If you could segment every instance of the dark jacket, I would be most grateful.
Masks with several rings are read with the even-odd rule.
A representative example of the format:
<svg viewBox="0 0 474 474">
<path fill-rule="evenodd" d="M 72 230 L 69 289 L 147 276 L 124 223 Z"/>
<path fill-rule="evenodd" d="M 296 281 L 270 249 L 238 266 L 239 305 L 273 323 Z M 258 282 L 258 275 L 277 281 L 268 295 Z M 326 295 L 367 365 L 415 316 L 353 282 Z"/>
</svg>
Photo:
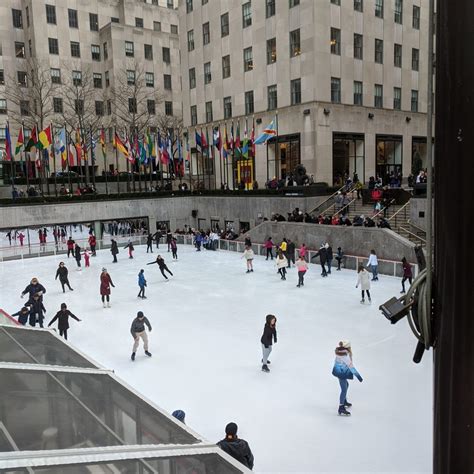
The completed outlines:
<svg viewBox="0 0 474 474">
<path fill-rule="evenodd" d="M 265 323 L 263 334 L 261 338 L 261 343 L 266 347 L 268 347 L 272 345 L 272 344 L 273 339 L 276 344 L 277 342 L 277 335 L 276 326 L 272 327 L 270 323 L 273 318 L 273 316 L 269 315 L 267 317 L 266 325 Z"/>
<path fill-rule="evenodd" d="M 58 321 L 58 329 L 62 331 L 67 330 L 69 327 L 68 319 L 71 317 L 76 320 L 80 321 L 77 317 L 68 310 L 67 309 L 65 310 L 61 310 L 57 312 L 53 319 L 49 322 L 48 327 L 52 325 L 57 319 Z"/>
<path fill-rule="evenodd" d="M 13 317 L 18 317 L 18 322 L 23 325 L 24 325 L 28 322 L 29 316 L 29 311 L 25 312 L 22 312 L 21 310 L 11 315 Z"/>
<path fill-rule="evenodd" d="M 129 248 L 131 250 L 129 251 L 134 251 L 134 247 L 132 243 L 133 242 L 129 242 L 124 248 L 125 249 Z"/>
<path fill-rule="evenodd" d="M 245 440 L 237 438 L 226 438 L 218 442 L 217 445 L 224 451 L 232 457 L 250 469 L 252 469 L 254 464 L 254 457 L 247 442 Z"/>
<path fill-rule="evenodd" d="M 116 241 L 113 241 L 111 245 L 111 249 L 110 250 L 113 255 L 115 255 L 119 253 L 119 251 L 118 246 Z"/>
<path fill-rule="evenodd" d="M 331 246 L 329 246 L 326 248 L 327 256 L 327 260 L 332 260 L 333 258 L 333 251 Z"/>
<path fill-rule="evenodd" d="M 137 333 L 143 332 L 145 329 L 145 324 L 150 332 L 152 329 L 151 325 L 148 319 L 145 317 L 141 320 L 137 317 L 133 320 L 130 331 L 133 337 L 135 338 Z"/>
<path fill-rule="evenodd" d="M 57 271 L 55 279 L 57 279 L 59 276 L 59 280 L 64 282 L 68 280 L 68 270 L 65 266 L 57 268 Z"/>
<path fill-rule="evenodd" d="M 152 234 L 148 234 L 147 237 L 147 245 L 151 245 L 153 241 L 153 236 Z"/>
<path fill-rule="evenodd" d="M 408 278 L 412 278 L 412 270 L 411 266 L 408 262 L 404 262 L 403 264 L 402 262 L 403 273 L 403 277 Z"/>
<path fill-rule="evenodd" d="M 47 311 L 46 310 L 41 300 L 41 299 L 36 300 L 32 299 L 25 304 L 30 308 L 29 320 L 29 324 L 34 327 L 36 323 L 36 315 L 38 315 L 38 321 L 41 326 L 45 317 L 43 313 Z"/>
<path fill-rule="evenodd" d="M 74 249 L 74 255 L 76 260 L 79 261 L 81 260 L 81 249 L 77 244 Z"/>
<path fill-rule="evenodd" d="M 287 245 L 287 254 L 292 257 L 295 255 L 296 246 L 295 243 L 291 242 L 288 242 Z"/>
<path fill-rule="evenodd" d="M 29 284 L 21 294 L 22 296 L 28 293 L 31 301 L 33 299 L 33 295 L 41 291 L 43 294 L 46 293 L 46 288 L 45 290 L 44 286 L 39 283 L 35 284 Z M 42 299 L 42 298 L 43 297 L 39 298 Z"/>
<path fill-rule="evenodd" d="M 158 264 L 158 265 L 160 269 L 164 269 L 166 266 L 165 260 L 162 258 L 158 258 L 157 256 L 157 259 L 155 261 L 147 263 L 147 265 L 154 264 Z"/>
<path fill-rule="evenodd" d="M 320 262 L 321 264 L 325 264 L 327 260 L 327 249 L 324 247 L 323 247 L 319 249 L 319 251 L 310 259 L 312 260 L 315 258 L 320 257 Z"/>
</svg>

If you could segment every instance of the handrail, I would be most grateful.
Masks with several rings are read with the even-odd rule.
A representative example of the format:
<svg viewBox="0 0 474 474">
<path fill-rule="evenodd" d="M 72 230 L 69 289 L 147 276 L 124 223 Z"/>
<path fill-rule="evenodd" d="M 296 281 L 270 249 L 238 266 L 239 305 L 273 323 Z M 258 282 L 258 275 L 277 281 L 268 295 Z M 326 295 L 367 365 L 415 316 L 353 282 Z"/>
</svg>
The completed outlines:
<svg viewBox="0 0 474 474">
<path fill-rule="evenodd" d="M 390 221 L 395 217 L 410 204 L 410 201 L 409 201 L 405 204 L 399 209 L 391 216 L 386 220 Z"/>
<path fill-rule="evenodd" d="M 315 212 L 321 207 L 325 204 L 330 200 L 334 198 L 337 194 L 343 192 L 343 191 L 346 186 L 347 185 L 344 185 L 336 191 L 325 200 L 319 204 L 314 208 L 310 211 L 309 210 L 308 214 L 311 214 Z M 354 191 L 355 187 L 355 186 L 352 187 L 350 191 L 346 191 L 347 193 L 352 192 Z M 330 206 L 323 212 L 325 212 L 332 206 Z"/>
<path fill-rule="evenodd" d="M 408 219 L 407 222 L 409 225 L 419 232 L 421 232 L 425 234 L 426 236 L 426 230 L 423 229 L 419 227 L 412 223 L 410 219 Z"/>
<path fill-rule="evenodd" d="M 349 203 L 335 213 L 332 217 L 336 216 L 342 211 L 347 208 L 353 203 L 354 203 L 355 200 L 356 202 L 356 198 L 353 198 Z"/>
<path fill-rule="evenodd" d="M 426 245 L 426 240 L 410 231 L 404 227 L 403 226 L 399 227 L 405 232 L 411 236 L 415 239 L 419 240 L 421 242 Z"/>
<path fill-rule="evenodd" d="M 379 210 L 376 214 L 371 217 L 373 220 L 376 216 L 377 217 L 395 201 L 395 199 L 392 199 L 389 203 L 389 204 Z"/>
</svg>

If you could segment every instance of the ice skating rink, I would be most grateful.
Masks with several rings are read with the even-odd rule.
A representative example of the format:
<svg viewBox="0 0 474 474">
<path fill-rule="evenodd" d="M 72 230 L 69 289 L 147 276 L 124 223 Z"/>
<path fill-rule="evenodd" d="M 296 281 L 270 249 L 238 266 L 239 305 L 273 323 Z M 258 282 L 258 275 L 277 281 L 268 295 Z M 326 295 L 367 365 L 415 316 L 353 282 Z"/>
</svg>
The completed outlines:
<svg viewBox="0 0 474 474">
<path fill-rule="evenodd" d="M 249 441 L 255 456 L 255 473 L 426 473 L 432 471 L 432 353 L 426 353 L 421 365 L 411 362 L 416 342 L 405 319 L 393 326 L 377 311 L 379 305 L 400 292 L 400 279 L 380 275 L 380 281 L 372 284 L 372 305 L 360 305 L 360 292 L 356 287 L 356 272 L 344 270 L 321 279 L 318 265 L 310 265 L 303 288 L 296 288 L 297 276 L 295 267 L 288 271 L 287 281 L 281 281 L 273 263 L 257 256 L 252 274 L 245 274 L 245 261 L 235 252 L 195 251 L 192 247 L 181 245 L 178 249 L 179 261 L 174 262 L 162 243 L 160 250 L 174 276 L 166 283 L 156 265 L 145 266 L 158 255 L 145 254 L 145 246 L 137 247 L 132 261 L 121 248 L 118 263 L 112 264 L 111 252 L 104 249 L 91 259 L 91 267 L 78 272 L 73 258 L 47 257 L 0 263 L 0 307 L 11 313 L 18 311 L 26 300 L 20 298 L 20 293 L 35 275 L 45 287 L 46 322 L 50 321 L 63 301 L 82 322 L 70 321 L 69 341 L 169 412 L 179 408 L 185 411 L 187 424 L 210 441 L 216 442 L 224 436 L 223 428 L 230 420 L 239 424 L 239 436 Z M 341 338 L 352 341 L 355 365 L 364 379 L 363 383 L 351 380 L 348 395 L 353 416 L 346 418 L 337 416 L 339 383 L 331 374 L 335 346 Z M 133 340 L 128 329 L 138 310 L 142 310 L 154 327 L 149 337 L 152 359 L 147 358 L 140 346 L 135 363 L 130 360 Z M 267 313 L 277 315 L 278 341 L 271 355 L 271 373 L 261 372 L 261 334 Z M 112 291 L 110 309 L 103 309 L 99 294 L 99 275 L 103 265 L 107 268 L 116 286 Z M 75 291 L 63 295 L 59 281 L 53 281 L 60 260 L 66 261 L 70 282 Z M 141 268 L 145 269 L 148 300 L 138 300 L 137 274 Z"/>
</svg>

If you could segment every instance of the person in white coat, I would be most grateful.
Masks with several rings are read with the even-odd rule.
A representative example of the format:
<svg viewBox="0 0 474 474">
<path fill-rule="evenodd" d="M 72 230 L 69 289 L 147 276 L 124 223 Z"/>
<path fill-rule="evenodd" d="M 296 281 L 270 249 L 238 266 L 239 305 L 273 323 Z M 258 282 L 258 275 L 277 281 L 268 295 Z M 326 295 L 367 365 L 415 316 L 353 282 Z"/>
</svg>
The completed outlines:
<svg viewBox="0 0 474 474">
<path fill-rule="evenodd" d="M 277 268 L 282 280 L 286 280 L 286 268 L 288 263 L 287 259 L 283 253 L 281 249 L 278 249 L 276 260 L 276 264 Z"/>
<path fill-rule="evenodd" d="M 370 268 L 372 272 L 372 281 L 378 281 L 378 261 L 376 253 L 374 249 L 373 248 L 370 252 L 369 258 L 368 260 L 367 267 L 371 267 Z"/>
<path fill-rule="evenodd" d="M 365 296 L 364 294 L 366 291 L 369 303 L 371 303 L 370 286 L 370 276 L 369 272 L 365 269 L 363 265 L 359 265 L 358 270 L 358 278 L 356 286 L 357 289 L 361 285 L 361 294 L 362 298 L 360 302 L 362 305 L 365 301 Z"/>
<path fill-rule="evenodd" d="M 241 258 L 246 258 L 247 270 L 246 274 L 247 273 L 253 272 L 253 262 L 254 256 L 255 256 L 251 246 L 247 245 L 245 249 Z"/>
</svg>

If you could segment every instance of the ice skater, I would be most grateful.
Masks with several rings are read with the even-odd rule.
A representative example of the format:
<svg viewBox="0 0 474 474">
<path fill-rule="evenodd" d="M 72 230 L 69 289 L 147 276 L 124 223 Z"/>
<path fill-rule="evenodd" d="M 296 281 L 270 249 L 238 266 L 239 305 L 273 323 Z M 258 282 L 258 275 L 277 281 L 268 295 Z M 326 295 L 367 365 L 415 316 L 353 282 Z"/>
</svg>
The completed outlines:
<svg viewBox="0 0 474 474">
<path fill-rule="evenodd" d="M 268 237 L 264 244 L 264 248 L 266 249 L 266 260 L 268 260 L 270 256 L 271 258 L 272 261 L 274 257 L 273 254 L 273 250 L 274 244 L 271 237 Z"/>
<path fill-rule="evenodd" d="M 337 268 L 336 270 L 339 271 L 341 270 L 341 264 L 344 257 L 344 255 L 341 247 L 338 247 L 337 250 L 336 254 Z"/>
<path fill-rule="evenodd" d="M 298 250 L 298 256 L 303 258 L 306 261 L 308 251 L 306 246 L 304 242 Z"/>
<path fill-rule="evenodd" d="M 331 270 L 333 257 L 333 250 L 331 246 L 327 241 L 325 244 L 326 252 L 327 272 L 329 274 L 331 274 Z"/>
<path fill-rule="evenodd" d="M 23 306 L 20 311 L 17 312 L 11 315 L 11 317 L 18 317 L 18 323 L 24 326 L 28 322 L 30 310 L 25 306 Z"/>
<path fill-rule="evenodd" d="M 37 323 L 43 329 L 44 313 L 46 313 L 46 309 L 43 304 L 40 293 L 36 293 L 25 305 L 25 306 L 30 307 L 29 322 L 30 326 L 35 327 Z"/>
<path fill-rule="evenodd" d="M 43 298 L 43 294 L 47 292 L 46 291 L 45 287 L 41 284 L 40 284 L 38 280 L 35 276 L 31 281 L 29 285 L 23 290 L 20 297 L 23 298 L 24 295 L 28 293 L 29 295 L 29 300 L 32 300 L 34 295 L 40 295 L 40 299 L 42 300 Z"/>
<path fill-rule="evenodd" d="M 166 234 L 167 251 L 170 252 L 171 247 L 172 235 L 171 231 L 169 229 Z"/>
<path fill-rule="evenodd" d="M 161 255 L 158 255 L 155 261 L 147 263 L 147 265 L 156 264 L 158 265 L 161 273 L 166 280 L 168 280 L 168 278 L 165 273 L 166 270 L 172 277 L 173 275 L 174 274 L 170 271 Z"/>
<path fill-rule="evenodd" d="M 113 256 L 113 260 L 114 259 L 112 263 L 117 263 L 117 255 L 119 252 L 117 241 L 113 239 L 111 239 L 111 248 L 110 250 Z"/>
<path fill-rule="evenodd" d="M 176 238 L 173 237 L 170 244 L 171 248 L 172 254 L 173 259 L 178 259 L 177 252 L 177 242 Z"/>
<path fill-rule="evenodd" d="M 84 251 L 83 255 L 84 257 L 85 267 L 90 267 L 90 260 L 91 254 L 87 248 Z"/>
<path fill-rule="evenodd" d="M 80 246 L 76 243 L 75 245 L 74 252 L 74 256 L 77 264 L 78 270 L 81 270 L 81 258 L 82 258 L 81 254 L 81 250 Z"/>
<path fill-rule="evenodd" d="M 369 303 L 371 303 L 370 286 L 370 276 L 368 272 L 363 265 L 359 265 L 358 270 L 358 278 L 356 286 L 357 289 L 360 284 L 361 288 L 361 293 L 362 299 L 360 300 L 361 304 L 365 303 L 365 298 L 364 293 L 366 291 Z"/>
<path fill-rule="evenodd" d="M 72 238 L 70 236 L 66 244 L 67 246 L 67 258 L 68 256 L 68 259 L 71 254 L 74 258 L 74 246 L 75 242 Z"/>
<path fill-rule="evenodd" d="M 146 299 L 145 292 L 145 288 L 147 285 L 146 279 L 145 278 L 144 271 L 145 270 L 141 269 L 138 275 L 138 285 L 140 289 L 139 294 L 136 296 L 143 299 Z"/>
<path fill-rule="evenodd" d="M 327 250 L 324 244 L 321 244 L 319 251 L 310 259 L 312 260 L 318 257 L 319 256 L 320 260 L 321 272 L 322 270 L 321 276 L 323 277 L 327 277 L 327 272 L 325 267 L 327 259 Z"/>
<path fill-rule="evenodd" d="M 305 286 L 304 285 L 304 278 L 305 274 L 308 269 L 308 265 L 306 261 L 303 256 L 300 255 L 297 261 L 296 260 L 296 265 L 298 273 L 298 282 L 297 287 Z"/>
<path fill-rule="evenodd" d="M 125 249 L 129 248 L 128 249 L 129 258 L 131 259 L 135 258 L 133 256 L 134 247 L 133 244 L 130 239 L 127 244 L 124 248 Z"/>
<path fill-rule="evenodd" d="M 64 263 L 65 262 L 60 262 L 56 273 L 55 280 L 59 279 L 60 282 L 62 287 L 63 293 L 65 293 L 65 288 L 66 284 L 69 289 L 69 290 L 74 291 L 72 287 L 70 285 L 68 278 L 68 270 Z"/>
<path fill-rule="evenodd" d="M 338 378 L 341 390 L 339 400 L 338 414 L 348 416 L 352 414 L 346 410 L 353 405 L 347 401 L 347 394 L 349 386 L 348 380 L 352 380 L 355 375 L 360 382 L 364 381 L 353 365 L 352 356 L 351 343 L 348 341 L 340 341 L 335 350 L 336 357 L 332 373 L 334 376 Z"/>
<path fill-rule="evenodd" d="M 24 244 L 24 240 L 25 236 L 21 231 L 18 235 L 19 240 L 20 242 L 20 246 L 23 246 Z"/>
<path fill-rule="evenodd" d="M 296 246 L 294 242 L 289 239 L 288 238 L 287 245 L 287 252 L 288 268 L 291 268 L 291 263 L 295 264 L 295 258 Z"/>
<path fill-rule="evenodd" d="M 413 276 L 411 265 L 408 262 L 405 257 L 403 257 L 401 263 L 402 261 L 403 276 L 401 284 L 402 284 L 402 289 L 401 293 L 404 294 L 405 292 L 405 283 L 408 278 L 408 280 L 410 285 L 412 284 L 412 280 Z"/>
<path fill-rule="evenodd" d="M 276 259 L 276 264 L 277 268 L 282 280 L 286 280 L 286 275 L 287 259 L 281 249 L 278 249 Z"/>
<path fill-rule="evenodd" d="M 370 267 L 373 277 L 372 276 L 372 281 L 378 281 L 378 261 L 376 253 L 374 249 L 373 248 L 370 252 L 369 258 L 368 260 L 367 267 Z"/>
<path fill-rule="evenodd" d="M 252 246 L 246 246 L 242 256 L 240 257 L 246 259 L 246 263 L 247 269 L 246 273 L 254 272 L 253 271 L 253 265 L 254 253 L 251 247 Z"/>
<path fill-rule="evenodd" d="M 106 307 L 110 308 L 110 297 L 111 291 L 110 286 L 115 287 L 109 274 L 108 273 L 106 268 L 102 268 L 102 272 L 100 276 L 100 294 L 104 309 Z"/>
<path fill-rule="evenodd" d="M 88 241 L 92 254 L 93 257 L 97 256 L 96 255 L 96 246 L 97 242 L 96 238 L 94 234 L 90 234 Z M 87 264 L 86 266 L 88 266 Z"/>
<path fill-rule="evenodd" d="M 261 339 L 262 351 L 262 371 L 266 372 L 270 372 L 268 366 L 271 362 L 267 359 L 272 351 L 272 344 L 277 343 L 276 318 L 274 315 L 270 314 L 266 316 L 266 321 Z"/>
<path fill-rule="evenodd" d="M 59 335 L 63 337 L 66 341 L 68 339 L 67 334 L 69 327 L 69 316 L 79 322 L 82 321 L 78 318 L 67 309 L 66 303 L 62 303 L 60 311 L 57 312 L 53 319 L 49 322 L 48 327 L 49 327 L 58 319 L 58 325 Z"/>
<path fill-rule="evenodd" d="M 217 443 L 218 446 L 229 455 L 251 470 L 254 465 L 254 457 L 247 441 L 240 439 L 237 435 L 238 427 L 236 423 L 230 422 L 225 428 L 226 437 Z"/>
<path fill-rule="evenodd" d="M 140 337 L 143 341 L 144 351 L 147 356 L 151 357 L 152 355 L 148 350 L 148 336 L 146 332 L 145 326 L 147 326 L 150 333 L 152 329 L 151 325 L 148 319 L 144 315 L 143 311 L 138 311 L 137 316 L 133 321 L 131 327 L 130 331 L 133 338 L 134 338 L 134 342 L 131 356 L 131 360 L 134 361 L 139 344 Z"/>
<path fill-rule="evenodd" d="M 153 235 L 149 232 L 148 231 L 147 238 L 147 248 L 146 253 L 149 253 L 149 250 L 152 254 L 153 252 Z"/>
</svg>

